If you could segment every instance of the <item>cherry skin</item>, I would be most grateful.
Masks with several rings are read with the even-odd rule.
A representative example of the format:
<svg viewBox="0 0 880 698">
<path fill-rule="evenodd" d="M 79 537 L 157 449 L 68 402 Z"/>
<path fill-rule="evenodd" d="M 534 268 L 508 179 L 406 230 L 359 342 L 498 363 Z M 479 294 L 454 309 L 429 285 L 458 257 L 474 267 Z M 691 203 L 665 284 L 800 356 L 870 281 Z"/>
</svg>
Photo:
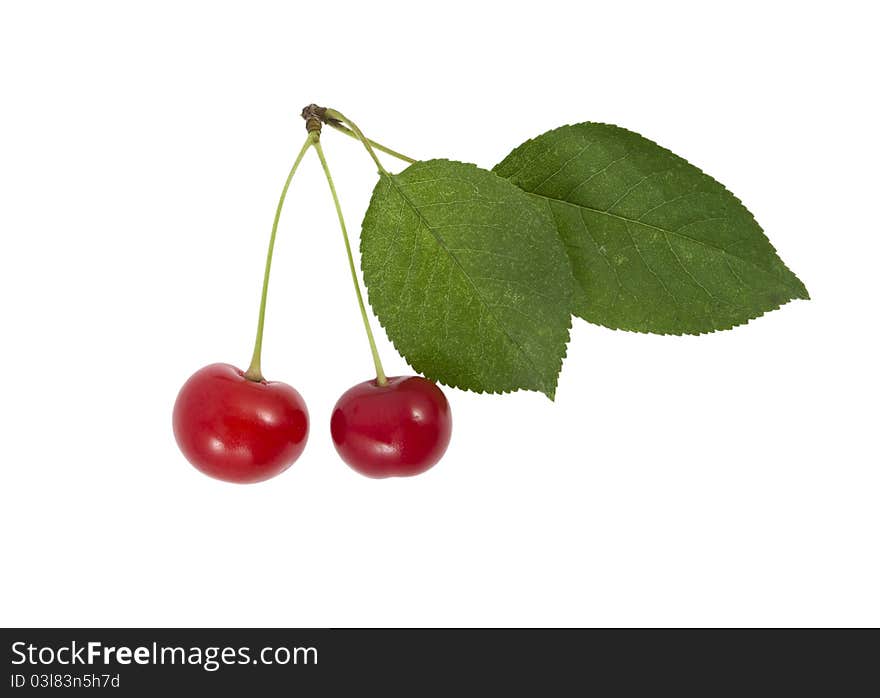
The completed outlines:
<svg viewBox="0 0 880 698">
<path fill-rule="evenodd" d="M 331 417 L 331 433 L 336 449 L 344 461 L 357 472 L 372 478 L 417 475 L 429 469 L 440 460 L 447 448 L 451 437 L 452 420 L 449 405 L 442 391 L 435 383 L 418 376 L 389 377 L 386 384 L 379 386 L 374 379 L 356 385 L 344 393 L 337 402 Z"/>
<path fill-rule="evenodd" d="M 308 413 L 303 399 L 295 389 L 285 383 L 249 380 L 240 369 L 228 364 L 216 363 L 202 368 L 189 378 L 180 391 L 173 409 L 173 429 L 178 446 L 191 464 L 204 473 L 217 479 L 238 483 L 252 483 L 262 481 L 280 474 L 296 461 L 305 447 L 309 426 Z"/>
</svg>

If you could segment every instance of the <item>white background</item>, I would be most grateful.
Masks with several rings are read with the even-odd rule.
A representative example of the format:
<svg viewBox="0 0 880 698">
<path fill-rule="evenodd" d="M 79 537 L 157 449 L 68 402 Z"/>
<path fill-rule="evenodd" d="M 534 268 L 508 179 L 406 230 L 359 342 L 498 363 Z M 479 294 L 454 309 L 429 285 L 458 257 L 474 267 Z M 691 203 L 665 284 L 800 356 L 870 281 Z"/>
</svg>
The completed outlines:
<svg viewBox="0 0 880 698">
<path fill-rule="evenodd" d="M 0 441 L 0 621 L 4 625 L 880 625 L 877 285 L 878 276 L 876 38 L 867 3 L 574 3 L 373 2 L 258 3 L 4 3 L 0 12 L 0 298 L 2 309 Z M 262 485 L 236 486 L 206 479 L 185 462 L 171 436 L 170 413 L 177 390 L 192 371 L 215 360 L 245 365 L 250 357 L 267 236 L 280 187 L 305 134 L 298 111 L 311 101 L 342 109 L 373 137 L 416 157 L 448 156 L 490 167 L 521 141 L 561 124 L 589 120 L 618 123 L 656 140 L 710 172 L 744 200 L 813 296 L 729 332 L 690 338 L 640 336 L 576 322 L 555 405 L 537 393 L 494 398 L 447 389 L 455 416 L 453 442 L 444 460 L 426 476 L 376 482 L 358 476 L 338 460 L 329 437 L 329 413 L 340 392 L 372 374 L 330 198 L 313 153 L 297 175 L 281 224 L 269 299 L 263 370 L 299 388 L 312 412 L 312 433 L 306 452 L 290 471 Z M 375 168 L 355 142 L 328 130 L 324 142 L 355 236 L 375 178 Z M 409 370 L 379 330 L 382 354 L 391 375 Z"/>
</svg>

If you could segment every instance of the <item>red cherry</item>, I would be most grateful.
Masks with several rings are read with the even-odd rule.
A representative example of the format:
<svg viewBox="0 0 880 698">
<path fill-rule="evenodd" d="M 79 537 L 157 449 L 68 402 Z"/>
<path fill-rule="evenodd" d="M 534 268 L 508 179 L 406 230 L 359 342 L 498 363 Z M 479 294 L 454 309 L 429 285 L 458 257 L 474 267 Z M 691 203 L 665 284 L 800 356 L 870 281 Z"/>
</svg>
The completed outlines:
<svg viewBox="0 0 880 698">
<path fill-rule="evenodd" d="M 452 422 L 450 409 L 444 394 L 436 384 L 424 378 L 415 376 L 390 377 L 383 386 L 372 380 L 357 384 L 342 395 L 336 404 L 331 419 L 331 433 L 336 449 L 345 462 L 355 470 L 369 477 L 411 476 L 424 472 L 437 463 L 447 449 L 451 435 Z"/>
<path fill-rule="evenodd" d="M 281 382 L 255 382 L 246 378 L 243 371 L 229 364 L 217 363 L 202 368 L 189 378 L 178 395 L 173 412 L 173 429 L 179 447 L 191 464 L 207 475 L 230 482 L 251 483 L 268 479 L 281 473 L 296 461 L 304 449 L 308 434 L 308 413 L 303 399 L 293 387 Z"/>
</svg>

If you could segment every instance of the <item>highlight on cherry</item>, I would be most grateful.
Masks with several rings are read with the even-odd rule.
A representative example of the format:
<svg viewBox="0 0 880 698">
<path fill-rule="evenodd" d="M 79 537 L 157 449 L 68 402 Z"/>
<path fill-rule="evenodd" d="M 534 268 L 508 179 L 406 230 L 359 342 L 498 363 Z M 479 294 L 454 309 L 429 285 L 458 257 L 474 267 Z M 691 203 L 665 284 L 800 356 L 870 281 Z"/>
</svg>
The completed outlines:
<svg viewBox="0 0 880 698">
<path fill-rule="evenodd" d="M 173 410 L 173 434 L 184 457 L 203 474 L 232 483 L 255 483 L 279 476 L 301 457 L 310 435 L 310 417 L 303 397 L 291 384 L 265 378 L 261 362 L 265 315 L 274 248 L 285 200 L 301 162 L 312 151 L 319 159 L 334 210 L 376 375 L 343 390 L 328 420 L 329 440 L 350 470 L 372 478 L 405 477 L 427 472 L 443 458 L 452 437 L 451 409 L 440 384 L 467 392 L 501 394 L 530 389 L 555 400 L 573 317 L 615 330 L 668 335 L 696 335 L 735 328 L 797 299 L 810 299 L 805 286 L 783 262 L 757 222 L 736 196 L 702 170 L 645 137 L 614 125 L 585 122 L 554 128 L 519 145 L 490 169 L 448 159 L 416 160 L 371 139 L 341 111 L 312 104 L 302 110 L 307 134 L 283 185 L 270 231 L 253 350 L 248 368 L 217 362 L 196 370 L 180 389 Z M 338 194 L 321 140 L 324 125 L 357 141 L 379 174 L 360 232 L 360 278 Z M 387 377 L 383 368 L 367 309 L 368 303 L 393 345 L 417 374 Z M 386 170 L 379 153 L 406 163 L 400 173 Z"/>
</svg>

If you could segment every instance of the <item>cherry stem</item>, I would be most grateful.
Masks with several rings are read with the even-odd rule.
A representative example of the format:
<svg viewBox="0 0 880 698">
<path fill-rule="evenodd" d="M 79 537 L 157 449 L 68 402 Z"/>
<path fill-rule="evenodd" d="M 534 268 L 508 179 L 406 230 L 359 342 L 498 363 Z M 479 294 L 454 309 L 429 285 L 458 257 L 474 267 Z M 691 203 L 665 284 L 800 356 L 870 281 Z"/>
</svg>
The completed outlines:
<svg viewBox="0 0 880 698">
<path fill-rule="evenodd" d="M 378 150 L 407 163 L 412 164 L 418 162 L 417 160 L 398 152 L 371 139 L 366 139 L 369 144 L 376 150 Z M 356 140 L 361 140 L 355 132 L 343 124 L 333 121 L 328 121 L 327 124 L 333 128 L 343 133 Z"/>
<path fill-rule="evenodd" d="M 336 210 L 344 241 L 350 270 L 363 322 L 371 349 L 376 372 L 376 383 L 381 386 L 387 384 L 387 379 L 383 369 L 369 321 L 362 295 L 353 258 L 350 242 L 339 200 L 333 180 L 319 139 L 315 138 L 314 144 L 329 186 Z M 374 160 L 378 161 L 374 155 Z"/>
<path fill-rule="evenodd" d="M 272 227 L 269 243 L 265 267 L 257 330 L 253 353 L 250 365 L 244 375 L 248 379 L 255 382 L 260 382 L 264 380 L 261 370 L 261 355 L 267 297 L 268 287 L 277 229 L 282 209 L 293 177 L 307 151 L 312 145 L 317 143 L 317 135 L 310 132 L 298 155 L 287 177 L 279 199 Z"/>
<path fill-rule="evenodd" d="M 372 142 L 363 133 L 355 123 L 336 110 L 327 107 L 325 111 L 325 116 L 330 124 L 332 121 L 343 122 L 350 129 L 358 140 L 360 140 L 377 166 L 380 173 L 384 175 L 390 175 L 384 167 L 373 149 Z"/>
</svg>

